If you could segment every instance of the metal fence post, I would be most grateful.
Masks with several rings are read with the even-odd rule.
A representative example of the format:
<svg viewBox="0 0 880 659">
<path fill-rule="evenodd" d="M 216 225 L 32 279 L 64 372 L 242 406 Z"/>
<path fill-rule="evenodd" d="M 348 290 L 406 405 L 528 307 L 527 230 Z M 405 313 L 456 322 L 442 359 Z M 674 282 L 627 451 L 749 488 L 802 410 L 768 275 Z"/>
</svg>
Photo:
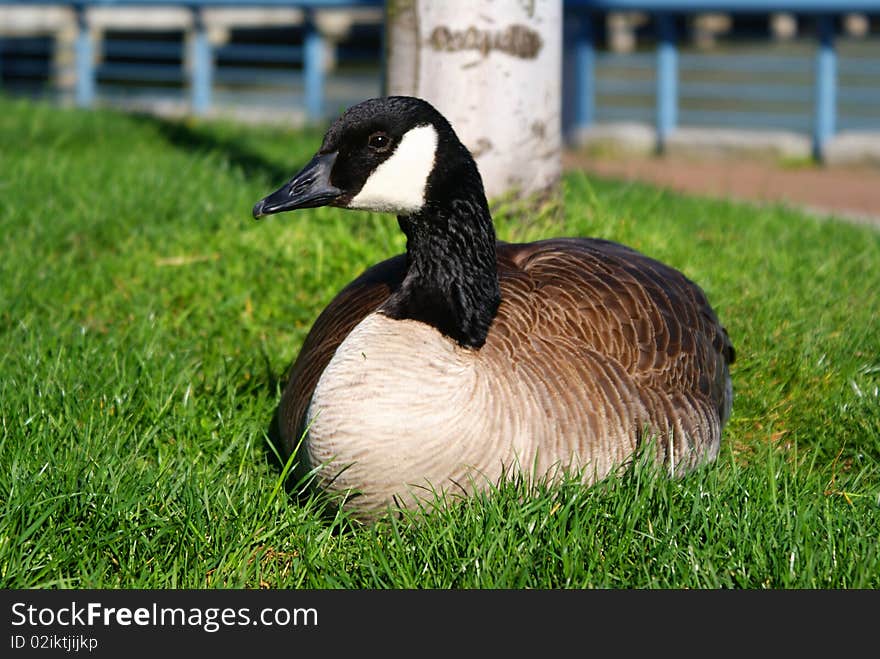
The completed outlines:
<svg viewBox="0 0 880 659">
<path fill-rule="evenodd" d="M 656 79 L 656 125 L 658 150 L 663 150 L 668 137 L 677 125 L 678 101 L 678 55 L 675 42 L 676 38 L 674 16 L 666 13 L 660 13 L 655 16 L 657 28 Z"/>
<path fill-rule="evenodd" d="M 81 107 L 89 107 L 93 105 L 95 98 L 95 82 L 94 49 L 88 22 L 87 9 L 84 5 L 76 5 L 77 35 L 75 45 L 75 65 L 76 73 L 75 100 L 77 105 Z"/>
<path fill-rule="evenodd" d="M 595 63 L 596 59 L 592 18 L 589 12 L 585 11 L 578 16 L 578 28 L 575 35 L 574 50 L 574 73 L 575 81 L 574 116 L 575 126 L 578 130 L 595 123 L 595 98 L 596 94 Z"/>
<path fill-rule="evenodd" d="M 388 32 L 390 23 L 389 12 L 389 4 L 386 0 L 382 7 L 383 14 L 380 47 L 380 92 L 382 96 L 388 96 L 388 76 L 387 72 L 388 66 L 388 53 L 390 41 Z"/>
<path fill-rule="evenodd" d="M 190 85 L 191 105 L 193 113 L 197 115 L 205 115 L 211 106 L 213 67 L 213 56 L 211 46 L 205 26 L 201 9 L 193 7 L 193 24 L 194 32 L 191 44 L 191 74 Z"/>
<path fill-rule="evenodd" d="M 324 80 L 323 61 L 324 39 L 315 24 L 313 15 L 309 12 L 306 16 L 303 55 L 304 83 L 305 101 L 307 116 L 310 121 L 320 121 L 323 117 L 323 86 Z"/>
<path fill-rule="evenodd" d="M 815 71 L 813 153 L 815 159 L 822 160 L 824 156 L 824 150 L 827 143 L 833 136 L 836 130 L 836 96 L 837 92 L 836 77 L 837 64 L 834 43 L 834 18 L 830 15 L 821 15 L 817 17 L 818 46 L 815 63 Z"/>
</svg>

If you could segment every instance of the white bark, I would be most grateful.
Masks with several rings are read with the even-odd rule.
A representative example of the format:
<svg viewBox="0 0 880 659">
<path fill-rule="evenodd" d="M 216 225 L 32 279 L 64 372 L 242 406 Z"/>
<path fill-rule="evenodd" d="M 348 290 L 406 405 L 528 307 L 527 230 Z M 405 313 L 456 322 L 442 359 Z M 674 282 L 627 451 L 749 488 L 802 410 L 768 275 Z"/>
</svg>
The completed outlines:
<svg viewBox="0 0 880 659">
<path fill-rule="evenodd" d="M 388 37 L 387 94 L 418 96 L 430 102 L 449 119 L 461 140 L 474 154 L 490 199 L 511 194 L 524 197 L 537 193 L 543 195 L 555 191 L 561 174 L 562 0 L 388 0 Z"/>
</svg>

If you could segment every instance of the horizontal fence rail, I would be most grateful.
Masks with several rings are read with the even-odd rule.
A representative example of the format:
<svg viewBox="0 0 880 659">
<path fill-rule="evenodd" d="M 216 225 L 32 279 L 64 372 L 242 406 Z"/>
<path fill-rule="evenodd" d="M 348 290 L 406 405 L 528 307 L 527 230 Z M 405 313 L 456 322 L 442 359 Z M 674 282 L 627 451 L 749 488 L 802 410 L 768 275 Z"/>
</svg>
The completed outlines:
<svg viewBox="0 0 880 659">
<path fill-rule="evenodd" d="M 782 129 L 811 135 L 814 157 L 821 159 L 830 140 L 842 130 L 880 130 L 880 45 L 875 37 L 866 51 L 840 53 L 840 21 L 845 14 L 858 13 L 880 22 L 880 0 L 783 0 L 771 3 L 753 0 L 564 0 L 564 39 L 565 63 L 563 124 L 568 137 L 605 122 L 637 122 L 651 125 L 660 150 L 680 126 Z M 186 112 L 202 116 L 221 104 L 238 103 L 256 111 L 267 103 L 287 113 L 298 107 L 306 119 L 321 122 L 355 100 L 382 92 L 384 0 L 0 0 L 0 8 L 60 8 L 68 12 L 70 29 L 45 27 L 43 36 L 10 37 L 0 24 L 0 80 L 51 81 L 80 106 L 91 107 L 100 99 L 146 99 L 183 103 Z M 805 19 L 809 41 L 800 40 L 787 51 L 755 45 L 700 50 L 689 46 L 693 17 L 702 13 L 763 17 L 783 11 Z M 321 11 L 372 11 L 369 36 L 347 42 L 321 25 Z M 636 46 L 631 53 L 609 52 L 608 16 L 632 11 L 643 17 Z M 284 33 L 267 40 L 259 30 L 270 25 L 218 20 L 211 12 L 245 9 L 296 13 L 295 19 L 286 13 Z M 109 10 L 174 11 L 176 19 L 159 24 L 107 20 Z"/>
</svg>

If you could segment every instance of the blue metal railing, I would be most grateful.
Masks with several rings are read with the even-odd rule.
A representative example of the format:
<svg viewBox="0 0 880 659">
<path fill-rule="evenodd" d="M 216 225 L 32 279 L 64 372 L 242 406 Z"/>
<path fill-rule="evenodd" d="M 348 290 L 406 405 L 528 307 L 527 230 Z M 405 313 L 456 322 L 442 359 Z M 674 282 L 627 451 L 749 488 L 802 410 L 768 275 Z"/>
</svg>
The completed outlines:
<svg viewBox="0 0 880 659">
<path fill-rule="evenodd" d="M 750 127 L 787 127 L 812 134 L 814 155 L 820 159 L 827 144 L 845 120 L 850 127 L 880 128 L 880 58 L 842 58 L 838 55 L 834 21 L 846 12 L 880 15 L 880 0 L 626 0 L 564 0 L 564 42 L 571 73 L 565 80 L 566 133 L 610 119 L 636 119 L 654 124 L 660 149 L 679 125 L 712 125 L 712 121 Z M 0 5 L 73 7 L 77 17 L 77 35 L 73 45 L 73 96 L 79 105 L 92 106 L 101 88 L 117 80 L 185 93 L 192 113 L 205 114 L 228 87 L 251 84 L 260 87 L 266 99 L 283 89 L 285 102 L 290 103 L 292 82 L 302 91 L 298 98 L 310 120 L 324 120 L 328 84 L 322 63 L 326 42 L 316 24 L 315 13 L 322 9 L 382 7 L 384 0 L 0 0 Z M 816 27 L 811 55 L 773 54 L 695 53 L 682 48 L 682 18 L 700 12 L 721 12 L 738 16 L 787 12 L 813 18 Z M 225 7 L 297 8 L 304 10 L 301 43 L 212 45 L 203 18 L 203 9 Z M 96 7 L 187 7 L 192 13 L 191 35 L 185 43 L 107 38 L 96 44 L 88 23 L 88 9 Z M 656 40 L 655 51 L 623 55 L 599 50 L 604 17 L 613 11 L 639 11 L 650 18 Z M 21 71 L 40 71 L 39 62 L 23 57 L 14 64 Z M 381 64 L 382 44 L 367 53 L 375 65 Z M 39 45 L 21 44 L 21 52 L 39 53 Z M 128 61 L 141 56 L 149 61 Z M 626 66 L 628 75 L 618 74 Z"/>
<path fill-rule="evenodd" d="M 324 118 L 324 94 L 325 84 L 323 66 L 325 39 L 315 25 L 314 12 L 320 9 L 339 9 L 384 6 L 382 0 L 1 0 L 0 5 L 27 6 L 73 6 L 77 19 L 77 34 L 74 45 L 75 76 L 74 97 L 77 105 L 90 108 L 96 100 L 98 79 L 122 79 L 158 82 L 181 82 L 188 89 L 190 110 L 197 115 L 205 114 L 212 105 L 218 56 L 234 54 L 244 58 L 246 48 L 239 45 L 215 49 L 210 42 L 202 13 L 205 8 L 241 7 L 256 8 L 296 8 L 304 10 L 303 37 L 302 47 L 282 48 L 271 54 L 272 48 L 261 45 L 253 49 L 249 56 L 259 51 L 257 58 L 278 62 L 281 57 L 290 57 L 286 62 L 289 66 L 302 65 L 303 102 L 309 119 L 316 121 Z M 188 46 L 189 71 L 185 74 L 179 65 L 110 65 L 96 66 L 96 51 L 88 20 L 88 10 L 94 7 L 187 7 L 192 11 L 193 33 Z M 120 44 L 108 41 L 102 44 L 102 55 L 137 55 L 139 50 L 151 59 L 183 59 L 180 45 L 158 43 L 151 41 Z"/>
<path fill-rule="evenodd" d="M 681 85 L 680 80 L 680 59 L 678 53 L 675 17 L 702 12 L 766 15 L 771 12 L 788 12 L 815 17 L 817 27 L 813 85 L 812 136 L 814 158 L 821 159 L 827 144 L 837 131 L 838 85 L 839 62 L 835 48 L 835 18 L 846 13 L 880 14 L 880 0 L 779 0 L 772 2 L 757 0 L 565 0 L 566 49 L 573 68 L 569 101 L 572 111 L 567 130 L 584 128 L 596 123 L 598 92 L 602 86 L 596 75 L 597 63 L 595 29 L 595 16 L 601 12 L 616 11 L 637 11 L 647 13 L 653 18 L 657 41 L 655 59 L 655 125 L 658 147 L 662 149 L 665 141 L 679 123 L 679 107 L 683 94 L 693 94 L 695 85 Z M 704 88 L 700 94 L 704 99 L 708 91 L 720 96 L 718 85 Z M 869 92 L 863 98 L 878 104 L 880 96 Z M 880 115 L 876 126 L 880 129 Z"/>
</svg>

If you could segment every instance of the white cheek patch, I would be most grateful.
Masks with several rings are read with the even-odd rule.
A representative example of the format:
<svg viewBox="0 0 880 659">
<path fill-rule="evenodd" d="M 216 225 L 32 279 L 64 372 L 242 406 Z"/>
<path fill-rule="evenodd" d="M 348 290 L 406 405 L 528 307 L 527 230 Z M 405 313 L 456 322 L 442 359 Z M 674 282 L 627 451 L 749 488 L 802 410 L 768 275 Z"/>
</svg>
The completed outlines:
<svg viewBox="0 0 880 659">
<path fill-rule="evenodd" d="M 409 130 L 403 137 L 394 153 L 374 170 L 358 193 L 348 204 L 348 208 L 403 214 L 415 213 L 424 205 L 426 184 L 434 165 L 438 137 L 433 125 L 424 125 Z"/>
</svg>

